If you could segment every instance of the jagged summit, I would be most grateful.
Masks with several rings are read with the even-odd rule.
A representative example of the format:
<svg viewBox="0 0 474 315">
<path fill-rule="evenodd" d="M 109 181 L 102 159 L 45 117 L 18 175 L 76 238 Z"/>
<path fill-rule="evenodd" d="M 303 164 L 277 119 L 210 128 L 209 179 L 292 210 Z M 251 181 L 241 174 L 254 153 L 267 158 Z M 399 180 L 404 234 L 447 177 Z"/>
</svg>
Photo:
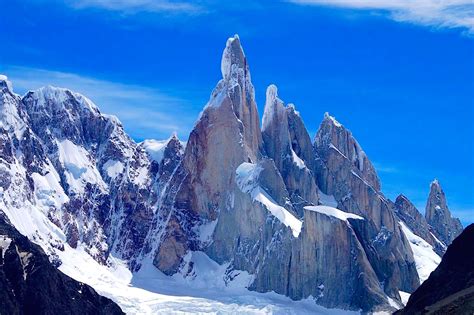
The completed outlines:
<svg viewBox="0 0 474 315">
<path fill-rule="evenodd" d="M 314 143 L 316 147 L 322 150 L 332 150 L 343 159 L 350 161 L 357 175 L 365 181 L 377 191 L 380 191 L 380 181 L 374 167 L 358 142 L 352 134 L 351 131 L 346 128 L 333 117 L 326 112 L 315 137 Z"/>
<path fill-rule="evenodd" d="M 462 231 L 462 225 L 458 218 L 453 218 L 447 204 L 446 196 L 438 180 L 436 179 L 431 182 L 429 196 L 427 202 L 425 216 L 427 221 L 434 229 L 433 234 L 448 246 Z"/>
<path fill-rule="evenodd" d="M 272 84 L 267 87 L 266 94 L 266 100 L 262 122 L 262 131 L 268 128 L 271 123 L 273 119 L 281 120 L 285 110 L 284 104 L 282 100 L 278 98 L 278 89 L 276 85 Z M 284 123 L 282 120 L 280 123 Z"/>
<path fill-rule="evenodd" d="M 7 76 L 2 74 L 0 74 L 0 87 L 5 87 L 11 92 L 13 92 L 13 89 L 11 81 L 9 81 Z"/>
<path fill-rule="evenodd" d="M 246 59 L 242 46 L 241 46 L 239 37 L 236 33 L 235 35 L 227 40 L 226 46 L 223 52 L 221 63 L 221 68 L 222 76 L 225 80 L 229 80 L 233 75 L 241 69 L 245 71 L 247 70 L 247 66 Z"/>
<path fill-rule="evenodd" d="M 329 112 L 325 112 L 324 115 L 323 123 L 326 122 L 327 122 L 339 128 L 339 127 L 343 127 L 341 123 L 337 121 L 335 117 L 330 115 Z"/>
<path fill-rule="evenodd" d="M 415 234 L 419 236 L 431 245 L 436 253 L 441 256 L 445 253 L 446 246 L 439 241 L 436 237 L 434 237 L 431 231 L 432 229 L 424 217 L 411 201 L 404 195 L 400 194 L 396 199 L 395 204 L 395 210 L 397 215 L 399 219 L 403 221 L 406 226 Z"/>
<path fill-rule="evenodd" d="M 399 194 L 396 199 L 396 202 L 405 202 L 409 203 L 407 202 L 411 203 L 407 197 L 403 194 Z"/>
</svg>

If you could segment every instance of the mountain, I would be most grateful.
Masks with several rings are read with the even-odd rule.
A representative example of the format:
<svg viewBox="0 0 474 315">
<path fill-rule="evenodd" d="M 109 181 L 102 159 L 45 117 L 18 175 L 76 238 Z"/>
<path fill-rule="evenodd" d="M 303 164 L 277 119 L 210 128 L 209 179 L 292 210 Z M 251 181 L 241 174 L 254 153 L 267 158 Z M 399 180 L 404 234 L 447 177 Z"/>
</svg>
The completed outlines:
<svg viewBox="0 0 474 315">
<path fill-rule="evenodd" d="M 447 245 L 448 245 L 462 232 L 463 228 L 459 219 L 455 218 L 452 218 L 451 214 L 448 208 L 445 194 L 440 185 L 438 180 L 435 179 L 430 186 L 430 192 L 426 207 L 426 220 L 433 228 L 433 234 L 439 239 Z"/>
<path fill-rule="evenodd" d="M 70 272 L 73 261 L 60 249 L 65 248 L 67 253 L 85 252 L 107 268 L 114 268 L 122 261 L 135 276 L 151 266 L 170 278 L 182 277 L 191 282 L 207 271 L 200 267 L 204 257 L 226 271 L 219 276 L 226 286 L 238 286 L 262 293 L 275 292 L 295 300 L 311 299 L 323 307 L 358 311 L 392 311 L 403 306 L 402 299 L 415 290 L 437 265 L 447 243 L 441 236 L 452 228 L 424 218 L 406 198 L 392 202 L 383 195 L 376 170 L 351 132 L 326 112 L 316 135 L 312 140 L 296 107 L 280 100 L 275 84 L 268 87 L 261 127 L 247 58 L 237 35 L 227 41 L 221 64 L 222 79 L 218 82 L 186 142 L 181 142 L 175 134 L 165 141 L 152 140 L 136 143 L 126 133 L 117 117 L 103 114 L 87 97 L 63 88 L 45 87 L 20 97 L 13 92 L 11 83 L 4 77 L 0 80 L 0 135 L 2 139 L 0 149 L 0 208 L 20 232 L 42 247 L 55 264 Z M 241 284 L 239 275 L 249 275 L 247 282 Z"/>
<path fill-rule="evenodd" d="M 0 212 L 0 309 L 2 314 L 124 314 L 118 306 L 110 300 L 97 294 L 94 289 L 86 284 L 76 281 L 60 272 L 50 262 L 47 256 L 39 246 L 29 241 L 26 237 L 22 235 L 9 223 L 4 214 Z"/>
<path fill-rule="evenodd" d="M 474 224 L 471 224 L 456 238 L 448 248 L 440 264 L 425 282 L 413 293 L 404 309 L 396 314 L 473 314 L 474 308 Z"/>
</svg>

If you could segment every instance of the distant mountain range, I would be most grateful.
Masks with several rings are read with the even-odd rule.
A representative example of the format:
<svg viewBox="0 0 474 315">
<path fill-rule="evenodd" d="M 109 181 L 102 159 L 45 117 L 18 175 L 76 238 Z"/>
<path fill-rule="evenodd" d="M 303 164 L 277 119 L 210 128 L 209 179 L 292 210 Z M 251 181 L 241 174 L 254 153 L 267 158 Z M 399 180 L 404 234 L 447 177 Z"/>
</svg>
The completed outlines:
<svg viewBox="0 0 474 315">
<path fill-rule="evenodd" d="M 256 292 L 275 292 L 295 300 L 309 299 L 326 308 L 368 312 L 383 311 L 390 312 L 402 308 L 408 298 L 439 264 L 447 247 L 462 231 L 461 222 L 451 216 L 444 193 L 438 181 L 432 181 L 424 217 L 403 194 L 393 202 L 384 196 L 375 168 L 351 132 L 326 112 L 314 140 L 310 137 L 301 116 L 293 105 L 286 105 L 278 96 L 276 85 L 268 86 L 262 124 L 258 114 L 247 60 L 237 35 L 227 41 L 221 63 L 222 76 L 185 144 L 174 135 L 164 141 L 148 140 L 138 144 L 129 137 L 116 117 L 103 114 L 87 97 L 66 89 L 48 86 L 19 97 L 5 76 L 0 76 L 0 212 L 12 224 L 1 222 L 0 249 L 9 260 L 16 260 L 11 244 L 21 244 L 37 258 L 47 254 L 51 263 L 63 270 L 72 270 L 76 262 L 65 258 L 74 251 L 85 252 L 101 265 L 112 267 L 120 258 L 132 273 L 139 272 L 148 261 L 168 277 L 179 275 L 191 280 L 204 271 L 196 267 L 202 255 L 226 268 L 221 280 L 229 287 L 243 274 L 250 275 L 243 287 Z M 87 287 L 93 305 L 115 312 L 120 310 Z M 74 290 L 79 284 L 45 266 L 50 274 Z M 40 246 L 41 250 L 19 235 L 14 228 Z M 19 302 L 11 297 L 14 309 Z M 27 283 L 27 290 L 38 284 Z M 77 300 L 85 297 L 72 295 Z"/>
</svg>

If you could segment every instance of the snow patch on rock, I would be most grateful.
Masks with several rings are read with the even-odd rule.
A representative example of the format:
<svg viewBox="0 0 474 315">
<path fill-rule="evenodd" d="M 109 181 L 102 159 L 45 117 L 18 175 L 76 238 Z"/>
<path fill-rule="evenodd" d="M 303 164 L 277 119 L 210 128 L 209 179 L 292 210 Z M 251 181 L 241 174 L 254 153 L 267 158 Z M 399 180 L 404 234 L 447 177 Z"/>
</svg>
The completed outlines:
<svg viewBox="0 0 474 315">
<path fill-rule="evenodd" d="M 343 221 L 348 222 L 348 219 L 353 219 L 364 220 L 364 218 L 358 215 L 350 213 L 345 212 L 335 208 L 327 206 L 305 206 L 304 209 L 311 211 L 318 212 L 338 219 Z"/>
<path fill-rule="evenodd" d="M 268 211 L 286 226 L 291 228 L 294 237 L 298 237 L 301 231 L 302 225 L 302 221 L 298 219 L 286 209 L 278 205 L 269 194 L 258 185 L 258 178 L 262 170 L 262 167 L 256 164 L 248 163 L 243 163 L 236 169 L 236 178 L 237 184 L 242 192 L 251 194 L 253 200 L 257 201 L 266 207 Z"/>
<path fill-rule="evenodd" d="M 399 222 L 403 232 L 410 243 L 410 246 L 413 252 L 414 257 L 417 270 L 421 283 L 424 282 L 439 264 L 441 262 L 441 258 L 435 253 L 432 246 L 423 239 L 415 234 L 406 226 L 404 222 L 400 221 Z"/>
<path fill-rule="evenodd" d="M 411 294 L 403 291 L 399 291 L 400 299 L 401 297 L 401 302 L 402 302 L 404 306 L 408 303 L 409 297 L 410 299 Z"/>
<path fill-rule="evenodd" d="M 66 178 L 69 185 L 69 191 L 76 193 L 84 193 L 84 190 L 87 183 L 93 184 L 97 184 L 104 192 L 107 187 L 99 173 L 91 160 L 87 151 L 82 147 L 75 144 L 69 140 L 56 141 L 58 147 L 59 155 L 59 159 L 63 167 L 64 165 Z"/>
<path fill-rule="evenodd" d="M 38 173 L 32 173 L 32 177 L 34 184 L 34 188 L 36 198 L 38 202 L 47 208 L 54 207 L 59 210 L 63 204 L 69 201 L 69 197 L 65 193 L 60 183 L 60 178 L 58 174 L 54 168 L 49 165 L 44 176 Z"/>
<path fill-rule="evenodd" d="M 2 255 L 2 259 L 3 259 L 5 254 L 11 243 L 12 239 L 10 238 L 6 235 L 0 235 L 0 248 Z"/>
<path fill-rule="evenodd" d="M 108 160 L 103 166 L 103 168 L 106 172 L 109 177 L 113 179 L 115 179 L 118 175 L 122 174 L 124 170 L 124 166 L 122 162 L 115 160 Z"/>
</svg>

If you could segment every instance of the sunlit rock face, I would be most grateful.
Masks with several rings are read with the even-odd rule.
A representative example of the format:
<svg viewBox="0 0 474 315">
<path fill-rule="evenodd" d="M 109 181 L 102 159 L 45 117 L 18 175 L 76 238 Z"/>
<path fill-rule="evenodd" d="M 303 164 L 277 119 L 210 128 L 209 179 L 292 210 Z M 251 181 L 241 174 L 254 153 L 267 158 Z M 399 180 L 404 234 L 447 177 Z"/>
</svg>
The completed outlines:
<svg viewBox="0 0 474 315">
<path fill-rule="evenodd" d="M 314 144 L 315 152 L 322 162 L 316 164 L 316 174 L 319 186 L 325 195 L 333 195 L 338 204 L 338 208 L 351 213 L 359 214 L 366 218 L 366 224 L 354 224 L 359 239 L 380 283 L 383 283 L 383 290 L 389 295 L 398 297 L 398 290 L 412 292 L 419 284 L 419 280 L 410 246 L 401 229 L 393 210 L 393 204 L 383 196 L 380 190 L 380 182 L 373 166 L 359 144 L 348 130 L 332 116 L 326 114 L 315 137 Z"/>
</svg>

